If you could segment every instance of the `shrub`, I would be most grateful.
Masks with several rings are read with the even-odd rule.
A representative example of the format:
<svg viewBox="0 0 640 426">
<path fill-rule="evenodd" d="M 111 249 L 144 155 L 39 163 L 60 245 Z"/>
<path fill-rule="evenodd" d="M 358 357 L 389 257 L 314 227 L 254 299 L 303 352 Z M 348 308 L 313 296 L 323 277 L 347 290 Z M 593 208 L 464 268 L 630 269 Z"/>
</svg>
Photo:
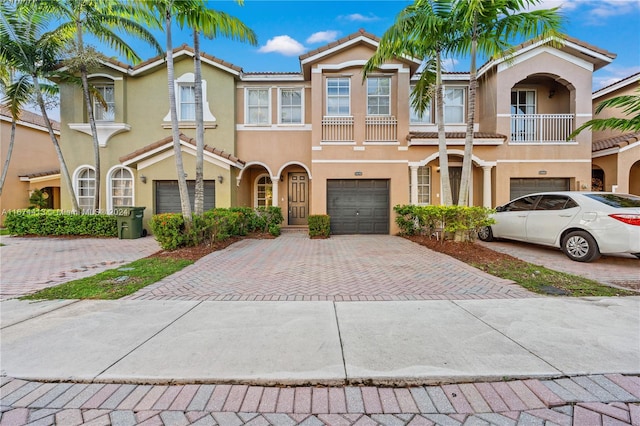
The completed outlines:
<svg viewBox="0 0 640 426">
<path fill-rule="evenodd" d="M 4 224 L 10 234 L 19 235 L 39 235 L 43 236 L 52 235 L 82 235 L 108 237 L 117 237 L 117 221 L 115 216 L 103 214 L 93 214 L 83 215 L 59 210 L 41 209 L 28 209 L 7 212 Z"/>
<path fill-rule="evenodd" d="M 177 213 L 164 213 L 155 215 L 152 217 L 149 223 L 154 236 L 162 248 L 166 250 L 172 250 L 182 246 L 186 246 L 189 240 L 189 236 L 185 232 L 185 223 L 182 215 Z"/>
<path fill-rule="evenodd" d="M 396 223 L 400 226 L 402 235 L 427 235 L 431 237 L 436 234 L 441 234 L 443 239 L 453 239 L 467 241 L 475 239 L 478 231 L 481 227 L 491 225 L 495 221 L 488 215 L 494 211 L 485 207 L 469 206 L 432 206 L 398 205 L 393 208 L 397 214 Z"/>
<path fill-rule="evenodd" d="M 278 228 L 278 235 L 279 233 L 279 228 L 284 219 L 282 214 L 281 207 L 270 206 L 268 207 L 259 207 L 254 211 L 258 217 L 258 221 L 261 227 L 256 229 L 256 231 L 265 232 L 271 232 L 271 227 Z"/>
<path fill-rule="evenodd" d="M 321 237 L 328 238 L 330 234 L 330 215 L 309 215 L 308 218 L 309 236 L 312 238 L 317 237 Z"/>
</svg>

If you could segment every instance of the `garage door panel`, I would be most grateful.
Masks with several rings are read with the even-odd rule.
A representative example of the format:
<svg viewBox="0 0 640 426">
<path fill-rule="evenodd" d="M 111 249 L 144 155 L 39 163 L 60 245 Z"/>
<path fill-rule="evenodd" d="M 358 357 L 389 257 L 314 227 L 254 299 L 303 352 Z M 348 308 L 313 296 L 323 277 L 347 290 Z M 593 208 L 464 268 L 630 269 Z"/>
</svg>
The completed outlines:
<svg viewBox="0 0 640 426">
<path fill-rule="evenodd" d="M 156 194 L 155 207 L 155 214 L 168 213 L 181 213 L 182 211 L 178 183 L 177 181 L 155 181 Z M 204 180 L 204 211 L 215 208 L 215 180 Z M 195 192 L 195 181 L 191 180 L 187 182 L 189 197 L 192 209 L 194 208 Z"/>
<path fill-rule="evenodd" d="M 331 218 L 331 232 L 335 234 L 388 234 L 389 230 L 389 180 L 366 180 L 349 179 L 345 180 L 327 180 L 327 211 Z"/>
<path fill-rule="evenodd" d="M 570 182 L 569 178 L 510 178 L 510 199 L 512 200 L 519 197 L 538 192 L 561 191 L 566 191 L 570 190 Z"/>
</svg>

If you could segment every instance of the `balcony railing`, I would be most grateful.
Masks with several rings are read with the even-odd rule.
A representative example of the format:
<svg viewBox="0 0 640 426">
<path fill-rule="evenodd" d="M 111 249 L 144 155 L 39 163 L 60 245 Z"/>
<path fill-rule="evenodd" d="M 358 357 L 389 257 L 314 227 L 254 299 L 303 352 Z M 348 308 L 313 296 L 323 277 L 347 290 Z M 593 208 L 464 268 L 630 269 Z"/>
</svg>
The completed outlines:
<svg viewBox="0 0 640 426">
<path fill-rule="evenodd" d="M 518 143 L 561 143 L 566 142 L 573 129 L 574 123 L 574 114 L 520 114 L 518 115 L 511 115 L 511 142 Z"/>
<path fill-rule="evenodd" d="M 322 122 L 322 142 L 350 142 L 354 141 L 354 116 L 324 116 Z"/>
<path fill-rule="evenodd" d="M 366 116 L 366 129 L 365 140 L 368 142 L 397 142 L 397 119 L 392 116 Z"/>
</svg>

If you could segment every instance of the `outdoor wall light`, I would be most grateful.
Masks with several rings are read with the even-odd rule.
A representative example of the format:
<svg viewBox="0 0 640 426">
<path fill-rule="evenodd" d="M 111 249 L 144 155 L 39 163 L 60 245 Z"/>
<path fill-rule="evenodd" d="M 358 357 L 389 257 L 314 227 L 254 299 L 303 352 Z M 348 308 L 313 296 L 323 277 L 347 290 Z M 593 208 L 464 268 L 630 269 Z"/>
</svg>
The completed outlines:
<svg viewBox="0 0 640 426">
<path fill-rule="evenodd" d="M 141 175 L 140 177 L 140 181 L 144 184 L 146 184 L 147 181 L 147 177 L 145 175 Z"/>
<path fill-rule="evenodd" d="M 222 184 L 224 180 L 224 177 L 221 175 L 220 174 L 217 178 L 220 184 Z"/>
<path fill-rule="evenodd" d="M 539 170 L 538 174 L 541 175 L 546 175 L 547 173 L 547 171 L 545 170 Z"/>
</svg>

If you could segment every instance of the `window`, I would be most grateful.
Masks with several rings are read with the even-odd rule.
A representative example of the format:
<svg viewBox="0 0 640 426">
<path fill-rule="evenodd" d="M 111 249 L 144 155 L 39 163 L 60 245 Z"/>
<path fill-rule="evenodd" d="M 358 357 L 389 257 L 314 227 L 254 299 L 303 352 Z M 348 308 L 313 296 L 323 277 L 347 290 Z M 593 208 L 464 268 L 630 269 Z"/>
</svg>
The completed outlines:
<svg viewBox="0 0 640 426">
<path fill-rule="evenodd" d="M 302 89 L 280 89 L 280 123 L 285 124 L 303 124 L 302 109 Z"/>
<path fill-rule="evenodd" d="M 498 211 L 526 211 L 533 210 L 535 204 L 538 199 L 538 196 L 526 196 L 513 201 L 506 205 Z"/>
<path fill-rule="evenodd" d="M 110 174 L 110 200 L 109 200 L 111 208 L 126 206 L 133 206 L 133 175 L 127 168 L 120 167 L 113 170 Z"/>
<path fill-rule="evenodd" d="M 387 116 L 390 115 L 390 85 L 391 79 L 387 77 L 373 77 L 367 79 L 367 115 L 383 115 Z"/>
<path fill-rule="evenodd" d="M 511 92 L 511 114 L 517 115 L 524 114 L 535 114 L 536 109 L 535 104 L 535 91 L 531 90 L 515 90 Z"/>
<path fill-rule="evenodd" d="M 445 123 L 464 123 L 465 119 L 464 108 L 464 98 L 465 88 L 445 88 L 444 93 L 444 119 Z"/>
<path fill-rule="evenodd" d="M 247 90 L 246 93 L 247 100 L 246 123 L 257 125 L 266 125 L 270 124 L 269 99 L 269 88 L 262 88 L 258 89 L 252 88 Z"/>
<path fill-rule="evenodd" d="M 95 96 L 93 100 L 93 109 L 94 119 L 97 121 L 115 121 L 115 106 L 114 85 L 99 85 L 94 88 L 102 97 L 106 105 L 106 109 L 104 104 Z"/>
<path fill-rule="evenodd" d="M 350 78 L 327 78 L 327 116 L 346 116 L 350 115 Z"/>
<path fill-rule="evenodd" d="M 263 175 L 258 178 L 256 182 L 256 207 L 265 207 L 272 206 L 273 199 L 273 194 L 272 189 L 273 185 L 271 180 L 268 175 Z"/>
<path fill-rule="evenodd" d="M 535 210 L 560 210 L 578 207 L 577 203 L 569 197 L 556 195 L 543 195 L 540 200 L 537 204 Z"/>
<path fill-rule="evenodd" d="M 178 110 L 179 120 L 184 121 L 195 121 L 195 86 L 190 84 L 178 84 L 179 94 L 179 106 Z"/>
<path fill-rule="evenodd" d="M 423 166 L 418 168 L 418 179 L 417 183 L 418 187 L 418 204 L 430 204 L 430 193 L 431 175 L 431 171 L 430 167 Z"/>
<path fill-rule="evenodd" d="M 425 111 L 421 115 L 411 104 L 411 96 L 410 98 L 410 122 L 413 124 L 428 124 L 433 123 L 431 116 L 431 101 Z M 416 86 L 411 86 L 411 91 L 412 93 Z"/>
<path fill-rule="evenodd" d="M 95 170 L 89 167 L 82 167 L 76 173 L 76 177 L 75 181 L 76 185 L 76 194 L 80 210 L 93 210 L 93 206 L 95 194 Z"/>
<path fill-rule="evenodd" d="M 516 117 L 511 118 L 511 139 L 514 141 L 532 141 L 536 139 L 536 122 L 534 117 L 528 117 L 525 115 L 536 114 L 536 108 L 535 91 L 531 90 L 515 90 L 511 92 L 511 114 Z"/>
</svg>

